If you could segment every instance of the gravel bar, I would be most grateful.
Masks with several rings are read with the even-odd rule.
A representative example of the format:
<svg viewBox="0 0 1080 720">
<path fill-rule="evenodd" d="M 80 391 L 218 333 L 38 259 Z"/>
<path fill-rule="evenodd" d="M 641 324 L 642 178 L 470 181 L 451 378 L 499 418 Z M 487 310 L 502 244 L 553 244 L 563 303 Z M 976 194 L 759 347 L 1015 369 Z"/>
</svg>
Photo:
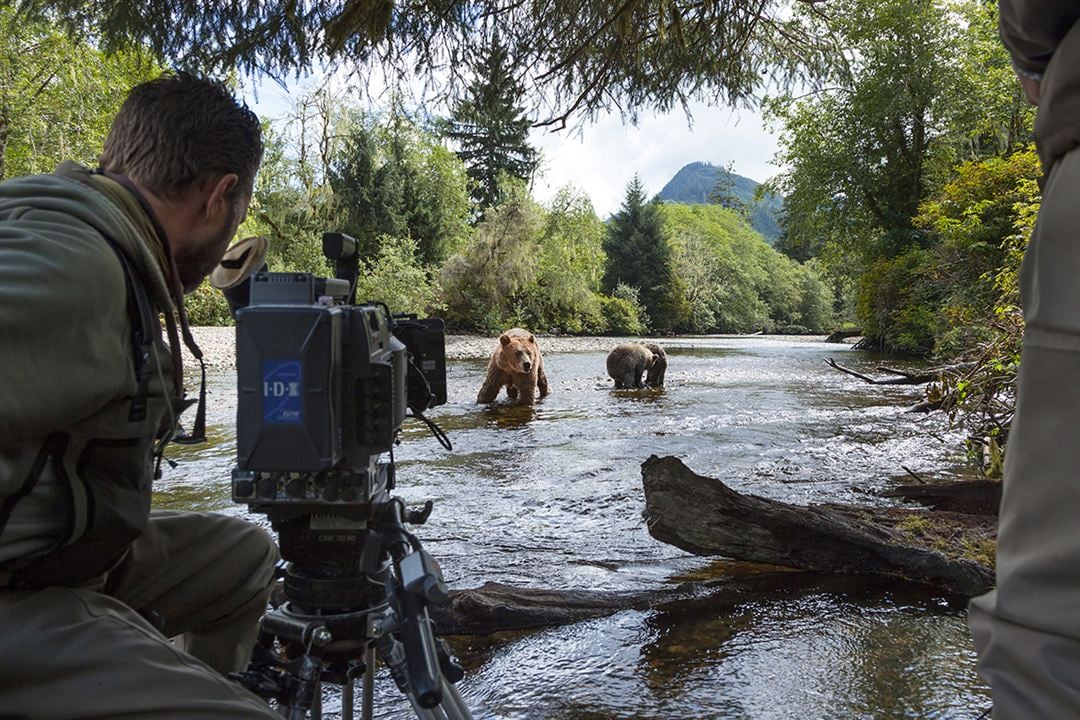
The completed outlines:
<svg viewBox="0 0 1080 720">
<path fill-rule="evenodd" d="M 193 337 L 202 351 L 208 367 L 227 369 L 235 366 L 235 333 L 233 327 L 200 326 L 191 328 Z M 539 336 L 542 351 L 548 353 L 601 351 L 608 350 L 618 343 L 639 340 L 639 338 L 557 336 Z M 494 350 L 496 338 L 479 336 L 451 335 L 446 337 L 446 352 L 448 359 L 487 359 Z M 198 365 L 185 349 L 185 367 L 189 370 Z"/>
</svg>

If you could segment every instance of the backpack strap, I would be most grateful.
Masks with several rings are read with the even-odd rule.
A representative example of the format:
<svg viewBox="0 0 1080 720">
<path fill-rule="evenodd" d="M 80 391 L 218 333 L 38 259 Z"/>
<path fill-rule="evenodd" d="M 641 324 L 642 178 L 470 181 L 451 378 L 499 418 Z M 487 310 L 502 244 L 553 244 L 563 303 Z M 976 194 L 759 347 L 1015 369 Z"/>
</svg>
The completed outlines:
<svg viewBox="0 0 1080 720">
<path fill-rule="evenodd" d="M 154 310 L 145 289 L 130 260 L 111 237 L 103 234 L 103 236 L 118 258 L 124 273 L 127 292 L 127 302 L 132 328 L 132 344 L 135 376 L 137 384 L 136 391 L 132 399 L 128 419 L 131 423 L 146 419 L 148 386 L 152 375 L 152 345 L 157 323 L 157 314 Z"/>
</svg>

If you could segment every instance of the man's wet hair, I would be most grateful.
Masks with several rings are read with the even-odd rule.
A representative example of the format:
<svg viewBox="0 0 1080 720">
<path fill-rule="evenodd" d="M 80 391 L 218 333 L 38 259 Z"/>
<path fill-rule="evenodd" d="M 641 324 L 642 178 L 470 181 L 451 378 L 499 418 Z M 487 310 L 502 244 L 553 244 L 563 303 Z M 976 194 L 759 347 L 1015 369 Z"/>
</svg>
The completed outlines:
<svg viewBox="0 0 1080 720">
<path fill-rule="evenodd" d="M 106 171 L 128 176 L 152 193 L 164 199 L 177 200 L 199 183 L 217 174 L 236 173 L 238 180 L 234 196 L 250 192 L 262 157 L 263 148 L 259 118 L 243 103 L 238 102 L 223 83 L 181 72 L 167 74 L 133 88 L 115 118 L 100 157 L 100 167 Z"/>
</svg>

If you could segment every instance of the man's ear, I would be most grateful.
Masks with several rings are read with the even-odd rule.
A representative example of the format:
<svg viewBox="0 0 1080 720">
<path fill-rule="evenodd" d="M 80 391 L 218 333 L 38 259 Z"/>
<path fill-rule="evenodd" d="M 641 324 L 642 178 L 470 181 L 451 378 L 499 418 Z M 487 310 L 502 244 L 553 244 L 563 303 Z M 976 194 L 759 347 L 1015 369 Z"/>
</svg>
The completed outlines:
<svg viewBox="0 0 1080 720">
<path fill-rule="evenodd" d="M 232 204 L 229 198 L 233 194 L 238 182 L 238 176 L 234 173 L 225 173 L 216 179 L 210 178 L 204 186 L 204 192 L 207 192 L 204 209 L 205 219 L 209 220 L 231 212 Z"/>
</svg>

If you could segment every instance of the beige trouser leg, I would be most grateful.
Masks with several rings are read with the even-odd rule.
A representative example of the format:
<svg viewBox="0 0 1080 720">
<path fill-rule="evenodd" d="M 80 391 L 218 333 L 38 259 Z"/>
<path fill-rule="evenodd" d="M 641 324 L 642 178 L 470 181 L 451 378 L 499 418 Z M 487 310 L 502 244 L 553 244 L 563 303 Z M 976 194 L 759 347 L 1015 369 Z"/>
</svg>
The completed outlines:
<svg viewBox="0 0 1080 720">
<path fill-rule="evenodd" d="M 154 513 L 148 531 L 135 543 L 127 560 L 109 576 L 104 593 L 91 588 L 73 589 L 53 588 L 35 592 L 0 593 L 0 718 L 112 718 L 149 719 L 276 718 L 265 704 L 192 655 L 199 655 L 220 670 L 239 668 L 246 662 L 258 617 L 263 612 L 277 550 L 264 531 L 239 519 L 200 513 Z M 170 642 L 135 610 L 157 614 L 164 621 L 166 634 L 183 634 L 191 655 Z"/>
<path fill-rule="evenodd" d="M 134 544 L 122 564 L 110 573 L 104 592 L 142 613 L 151 612 L 163 619 L 165 636 L 179 636 L 178 643 L 191 654 L 222 673 L 239 670 L 246 666 L 257 633 L 259 617 L 264 613 L 278 555 L 276 545 L 261 528 L 237 518 L 208 513 L 154 512 L 147 530 Z"/>
<path fill-rule="evenodd" d="M 1080 717 L 1080 151 L 1074 151 L 1057 163 L 1049 178 L 1035 234 L 1024 260 L 1021 281 L 1026 326 L 1016 409 L 1008 444 L 998 538 L 996 590 L 971 601 L 970 625 L 979 654 L 979 672 L 991 684 L 995 718 L 1002 720 L 1062 720 Z"/>
</svg>

